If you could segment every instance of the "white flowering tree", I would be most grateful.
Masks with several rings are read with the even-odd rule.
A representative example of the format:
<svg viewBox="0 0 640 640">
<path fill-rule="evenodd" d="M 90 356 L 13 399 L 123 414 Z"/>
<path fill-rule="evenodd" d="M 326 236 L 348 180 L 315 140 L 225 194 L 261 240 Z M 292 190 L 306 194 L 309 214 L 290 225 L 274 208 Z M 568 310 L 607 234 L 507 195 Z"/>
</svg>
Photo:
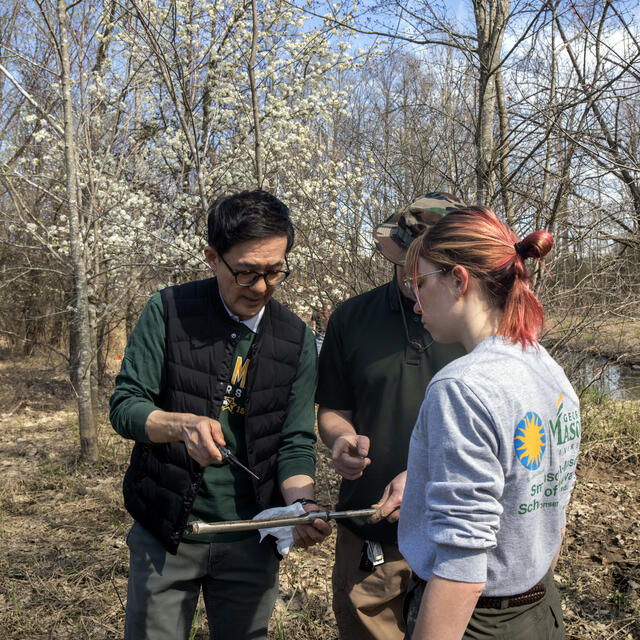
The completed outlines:
<svg viewBox="0 0 640 640">
<path fill-rule="evenodd" d="M 350 61 L 337 29 L 286 2 L 157 2 L 98 0 L 65 6 L 60 0 L 18 0 L 2 15 L 13 22 L 11 53 L 0 52 L 4 97 L 3 124 L 17 124 L 0 149 L 2 168 L 2 213 L 5 248 L 3 255 L 3 283 L 13 283 L 13 309 L 24 308 L 25 318 L 43 317 L 48 328 L 38 327 L 33 338 L 68 353 L 82 417 L 93 413 L 90 393 L 104 365 L 112 330 L 123 321 L 130 328 L 145 298 L 161 286 L 204 275 L 205 210 L 214 198 L 240 189 L 261 186 L 279 195 L 291 207 L 298 231 L 298 247 L 291 261 L 298 272 L 281 294 L 286 303 L 305 316 L 329 294 L 336 299 L 347 297 L 346 276 L 324 281 L 328 269 L 315 269 L 312 260 L 339 274 L 347 262 L 331 241 L 331 233 L 340 238 L 350 234 L 353 213 L 359 206 L 363 167 L 344 161 L 335 126 L 350 100 L 347 88 L 336 90 L 334 79 Z M 32 292 L 25 284 L 34 273 L 51 292 L 36 311 Z M 82 423 L 82 456 L 88 460 L 96 458 L 95 437 L 87 444 Z M 7 334 L 27 340 L 17 323 Z M 65 27 L 69 51 L 62 52 Z M 63 337 L 65 325 L 73 328 L 68 339 Z M 354 248 L 370 255 L 369 245 Z M 56 326 L 57 343 L 48 334 Z"/>
</svg>

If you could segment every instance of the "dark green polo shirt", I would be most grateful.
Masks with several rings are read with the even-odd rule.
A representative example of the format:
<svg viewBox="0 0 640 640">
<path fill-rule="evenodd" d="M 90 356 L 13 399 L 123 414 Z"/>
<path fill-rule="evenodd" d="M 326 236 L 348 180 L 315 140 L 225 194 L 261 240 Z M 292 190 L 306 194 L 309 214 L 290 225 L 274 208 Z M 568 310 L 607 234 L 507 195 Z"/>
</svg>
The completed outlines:
<svg viewBox="0 0 640 640">
<path fill-rule="evenodd" d="M 386 485 L 398 474 L 406 469 L 410 437 L 428 384 L 434 374 L 447 363 L 465 353 L 463 345 L 442 345 L 434 342 L 422 325 L 419 316 L 413 312 L 413 302 L 400 294 L 395 278 L 392 282 L 346 301 L 335 310 L 329 321 L 319 360 L 319 378 L 316 401 L 322 407 L 351 411 L 356 432 L 371 438 L 370 456 L 372 463 L 356 481 L 342 480 L 338 509 L 367 508 L 380 498 Z M 352 520 L 342 520 L 343 524 L 364 538 L 397 544 L 397 526 L 384 522 L 374 525 Z M 423 346 L 419 351 L 411 345 L 414 340 Z M 406 320 L 407 330 L 404 325 L 402 311 Z"/>
</svg>

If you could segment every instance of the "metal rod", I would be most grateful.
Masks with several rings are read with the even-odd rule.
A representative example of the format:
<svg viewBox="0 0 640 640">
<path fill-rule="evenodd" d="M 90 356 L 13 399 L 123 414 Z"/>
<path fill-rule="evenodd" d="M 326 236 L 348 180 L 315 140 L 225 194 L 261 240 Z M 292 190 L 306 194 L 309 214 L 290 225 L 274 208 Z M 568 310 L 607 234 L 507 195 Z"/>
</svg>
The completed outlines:
<svg viewBox="0 0 640 640">
<path fill-rule="evenodd" d="M 322 510 L 308 512 L 297 516 L 285 517 L 262 520 L 245 520 L 208 523 L 200 521 L 191 522 L 187 526 L 187 532 L 194 535 L 256 530 L 275 527 L 292 526 L 300 524 L 310 524 L 316 519 L 327 520 L 358 517 L 367 518 L 376 513 L 376 509 L 367 509 L 334 512 Z"/>
</svg>

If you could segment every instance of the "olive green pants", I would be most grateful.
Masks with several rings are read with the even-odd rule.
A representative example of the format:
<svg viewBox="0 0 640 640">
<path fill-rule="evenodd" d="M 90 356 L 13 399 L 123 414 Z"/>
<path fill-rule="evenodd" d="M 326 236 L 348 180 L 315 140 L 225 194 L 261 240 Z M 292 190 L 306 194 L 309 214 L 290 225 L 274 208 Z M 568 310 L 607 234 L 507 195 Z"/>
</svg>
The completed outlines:
<svg viewBox="0 0 640 640">
<path fill-rule="evenodd" d="M 176 555 L 169 554 L 155 537 L 136 521 L 126 539 L 130 550 L 130 560 L 125 629 L 125 640 L 188 640 L 200 592 L 202 590 L 212 640 L 266 640 L 268 624 L 278 592 L 278 560 L 269 544 L 260 544 L 257 533 L 244 540 L 227 543 L 180 543 Z"/>
<path fill-rule="evenodd" d="M 501 609 L 476 607 L 472 615 L 462 640 L 565 640 L 565 636 L 560 599 L 553 580 L 553 575 L 550 570 L 541 581 L 546 586 L 546 595 L 536 603 Z M 404 640 L 410 640 L 415 626 L 426 582 L 412 580 L 407 596 L 405 607 L 405 613 L 407 620 L 407 632 Z"/>
</svg>

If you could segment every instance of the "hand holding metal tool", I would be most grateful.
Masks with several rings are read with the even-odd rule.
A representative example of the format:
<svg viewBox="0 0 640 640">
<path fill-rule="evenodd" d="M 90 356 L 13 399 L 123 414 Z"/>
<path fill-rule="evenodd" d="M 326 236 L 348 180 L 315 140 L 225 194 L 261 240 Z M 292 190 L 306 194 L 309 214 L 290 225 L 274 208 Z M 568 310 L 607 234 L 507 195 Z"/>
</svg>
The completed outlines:
<svg viewBox="0 0 640 640">
<path fill-rule="evenodd" d="M 256 479 L 256 480 L 260 480 L 260 477 L 242 463 L 239 460 L 228 448 L 217 443 L 215 443 L 223 457 L 231 463 L 239 467 L 248 473 Z"/>
</svg>

